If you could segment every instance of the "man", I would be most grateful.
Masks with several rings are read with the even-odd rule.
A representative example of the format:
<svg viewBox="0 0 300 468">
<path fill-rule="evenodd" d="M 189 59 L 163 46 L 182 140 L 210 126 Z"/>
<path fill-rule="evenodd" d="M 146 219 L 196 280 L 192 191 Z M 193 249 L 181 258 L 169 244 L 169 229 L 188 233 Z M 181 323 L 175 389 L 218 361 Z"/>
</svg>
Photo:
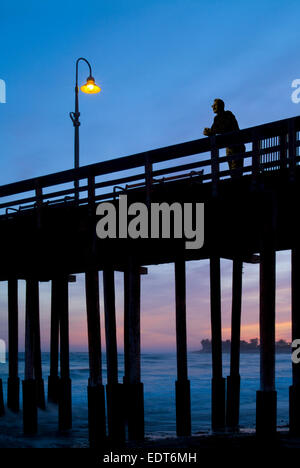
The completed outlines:
<svg viewBox="0 0 300 468">
<path fill-rule="evenodd" d="M 239 126 L 237 121 L 234 115 L 231 111 L 225 111 L 225 105 L 223 99 L 215 99 L 212 108 L 214 113 L 218 115 L 214 118 L 214 122 L 211 128 L 204 128 L 203 135 L 208 136 L 226 133 L 239 130 Z M 243 159 L 237 160 L 228 160 L 229 167 L 232 172 L 232 177 L 242 175 L 241 169 L 243 168 Z M 236 154 L 244 153 L 246 149 L 244 144 L 239 144 L 234 146 L 226 148 L 226 156 L 230 156 Z M 243 262 L 256 264 L 256 263 L 260 263 L 260 256 L 255 254 L 251 254 L 243 257 L 242 260 Z M 238 256 L 235 260 L 240 260 Z"/>
<path fill-rule="evenodd" d="M 213 111 L 216 115 L 213 124 L 211 128 L 204 128 L 203 135 L 208 136 L 236 131 L 240 129 L 237 121 L 234 115 L 231 111 L 225 111 L 225 105 L 223 99 L 215 99 L 212 107 Z M 229 167 L 233 172 L 231 177 L 242 175 L 241 169 L 243 168 L 243 159 L 237 160 L 228 160 Z M 245 144 L 240 144 L 230 147 L 226 148 L 226 156 L 231 156 L 236 154 L 245 153 Z"/>
</svg>

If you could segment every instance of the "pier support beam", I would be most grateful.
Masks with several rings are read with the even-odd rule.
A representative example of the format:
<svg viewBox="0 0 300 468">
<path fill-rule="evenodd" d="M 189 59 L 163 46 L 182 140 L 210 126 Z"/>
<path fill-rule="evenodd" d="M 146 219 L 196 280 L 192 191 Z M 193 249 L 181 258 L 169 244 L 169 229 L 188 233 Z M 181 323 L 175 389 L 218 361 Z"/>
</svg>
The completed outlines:
<svg viewBox="0 0 300 468">
<path fill-rule="evenodd" d="M 126 399 L 128 426 L 128 434 L 129 440 L 142 440 L 144 437 L 144 396 L 143 383 L 141 382 L 140 329 L 140 271 L 138 266 L 131 257 L 129 261 L 128 266 L 125 272 L 125 289 L 124 293 L 125 297 L 125 310 L 124 329 L 125 344 L 125 374 L 124 383 Z"/>
<path fill-rule="evenodd" d="M 106 342 L 107 379 L 106 393 L 107 399 L 108 433 L 111 440 L 116 442 L 125 440 L 124 409 L 124 405 L 122 384 L 118 384 L 118 363 L 117 346 L 116 323 L 115 298 L 115 289 L 114 270 L 110 265 L 104 268 L 103 274 L 104 294 L 105 324 Z"/>
<path fill-rule="evenodd" d="M 58 373 L 59 357 L 59 310 L 60 306 L 58 300 L 59 302 L 59 288 L 57 285 L 57 281 L 53 280 L 51 287 L 51 321 L 50 344 L 50 374 L 48 378 L 48 401 L 54 403 L 58 403 L 59 387 L 59 377 Z"/>
<path fill-rule="evenodd" d="M 124 368 L 123 387 L 122 392 L 123 390 L 124 412 L 123 410 L 124 416 L 124 421 L 127 425 L 128 421 L 128 408 L 127 403 L 128 399 L 127 394 L 128 388 L 129 362 L 129 335 L 128 316 L 129 306 L 128 308 L 129 302 L 129 278 L 128 267 L 124 272 L 124 332 Z"/>
<path fill-rule="evenodd" d="M 42 374 L 41 344 L 40 333 L 39 293 L 39 285 L 38 281 L 33 281 L 32 291 L 33 297 L 32 304 L 33 310 L 34 332 L 34 377 L 36 382 L 37 400 L 37 406 L 41 409 L 45 410 L 45 401 L 44 382 Z"/>
<path fill-rule="evenodd" d="M 18 282 L 16 278 L 8 279 L 8 317 L 9 353 L 9 373 L 7 385 L 7 407 L 14 412 L 19 412 L 19 404 L 20 382 L 18 375 Z"/>
<path fill-rule="evenodd" d="M 25 378 L 22 383 L 23 397 L 23 430 L 25 435 L 30 434 L 35 434 L 37 430 L 38 415 L 37 414 L 37 391 L 36 382 L 34 378 L 34 355 L 35 339 L 34 334 L 35 322 L 34 318 L 37 301 L 38 287 L 36 280 L 28 279 L 26 282 L 26 301 L 25 336 Z"/>
<path fill-rule="evenodd" d="M 72 399 L 71 384 L 69 364 L 69 315 L 68 292 L 68 276 L 66 275 L 55 279 L 55 286 L 57 293 L 57 298 L 59 306 L 60 339 L 60 372 L 59 395 L 59 429 L 63 431 L 72 428 Z"/>
<path fill-rule="evenodd" d="M 4 402 L 3 387 L 2 383 L 2 379 L 0 379 L 0 417 L 2 417 L 5 413 Z"/>
<path fill-rule="evenodd" d="M 222 375 L 222 345 L 221 322 L 221 288 L 220 265 L 220 257 L 214 256 L 210 258 L 210 288 L 211 310 L 211 331 L 212 353 L 212 430 L 218 430 L 223 429 L 225 425 L 225 380 Z"/>
<path fill-rule="evenodd" d="M 291 275 L 292 301 L 292 340 L 299 339 L 300 337 L 300 247 L 298 246 L 292 249 L 291 263 L 292 262 L 291 268 L 292 270 Z M 291 433 L 299 435 L 300 433 L 300 364 L 292 363 L 292 369 L 293 379 L 289 391 L 289 425 Z"/>
<path fill-rule="evenodd" d="M 242 276 L 243 264 L 241 259 L 234 259 L 233 262 L 232 285 L 232 307 L 231 330 L 231 343 L 230 366 L 230 374 L 227 378 L 227 394 L 226 423 L 228 427 L 235 428 L 239 425 L 240 390 L 240 376 L 239 372 L 240 362 L 240 339 L 241 317 L 242 295 Z"/>
<path fill-rule="evenodd" d="M 261 251 L 260 266 L 260 389 L 257 393 L 256 410 L 256 428 L 257 434 L 264 437 L 272 434 L 276 432 L 276 419 L 277 393 L 275 390 L 275 292 L 276 288 L 275 273 L 275 252 L 269 238 L 269 243 L 265 242 Z"/>
<path fill-rule="evenodd" d="M 190 390 L 190 381 L 188 380 L 187 359 L 187 343 L 186 320 L 186 277 L 185 260 L 181 258 L 175 261 L 175 288 L 176 310 L 176 334 L 177 356 L 177 379 L 175 387 L 176 399 L 176 430 L 178 436 L 189 436 L 191 433 L 191 413 Z"/>
<path fill-rule="evenodd" d="M 106 434 L 105 405 L 105 396 L 104 387 L 102 381 L 102 367 L 101 344 L 100 321 L 99 291 L 98 270 L 91 270 L 86 272 L 85 276 L 86 292 L 87 321 L 88 325 L 89 366 L 90 370 L 88 389 L 88 404 L 89 426 L 89 438 L 91 447 L 98 447 L 105 440 Z"/>
</svg>

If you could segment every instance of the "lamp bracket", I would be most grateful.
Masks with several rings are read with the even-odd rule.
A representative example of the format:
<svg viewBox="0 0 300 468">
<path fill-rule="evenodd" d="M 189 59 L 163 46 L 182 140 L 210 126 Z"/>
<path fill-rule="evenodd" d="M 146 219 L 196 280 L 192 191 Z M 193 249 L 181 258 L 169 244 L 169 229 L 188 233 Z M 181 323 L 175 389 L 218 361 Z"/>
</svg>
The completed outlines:
<svg viewBox="0 0 300 468">
<path fill-rule="evenodd" d="M 70 112 L 69 115 L 73 123 L 74 128 L 75 127 L 79 127 L 80 125 L 79 119 L 80 113 L 81 112 Z"/>
</svg>

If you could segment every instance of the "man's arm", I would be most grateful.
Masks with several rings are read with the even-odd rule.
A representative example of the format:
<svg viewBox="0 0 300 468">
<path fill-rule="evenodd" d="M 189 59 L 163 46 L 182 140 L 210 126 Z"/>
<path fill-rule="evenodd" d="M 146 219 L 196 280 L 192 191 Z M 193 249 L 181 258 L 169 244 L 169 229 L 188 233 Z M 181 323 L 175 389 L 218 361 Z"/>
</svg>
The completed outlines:
<svg viewBox="0 0 300 468">
<path fill-rule="evenodd" d="M 218 126 L 216 118 L 217 116 L 214 119 L 214 120 L 213 124 L 211 128 L 206 127 L 205 129 L 204 127 L 203 134 L 206 136 L 210 136 L 218 134 L 216 133 L 221 133 L 218 128 Z"/>
</svg>

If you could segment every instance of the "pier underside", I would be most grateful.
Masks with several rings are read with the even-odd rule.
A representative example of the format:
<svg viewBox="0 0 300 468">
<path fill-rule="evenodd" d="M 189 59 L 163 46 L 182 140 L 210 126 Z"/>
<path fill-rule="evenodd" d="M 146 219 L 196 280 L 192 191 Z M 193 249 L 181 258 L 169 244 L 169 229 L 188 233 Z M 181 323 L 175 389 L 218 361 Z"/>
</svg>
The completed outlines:
<svg viewBox="0 0 300 468">
<path fill-rule="evenodd" d="M 32 209 L 2 216 L 0 220 L 0 231 L 2 251 L 0 269 L 0 280 L 6 280 L 11 276 L 19 278 L 35 278 L 41 280 L 51 279 L 58 273 L 82 273 L 92 266 L 100 271 L 109 263 L 116 270 L 124 270 L 129 258 L 133 256 L 139 265 L 148 265 L 174 262 L 179 256 L 189 260 L 207 259 L 214 255 L 226 258 L 242 257 L 247 261 L 251 254 L 260 252 L 263 221 L 267 213 L 272 213 L 275 250 L 291 250 L 297 237 L 298 223 L 295 207 L 300 190 L 300 168 L 296 168 L 295 184 L 290 184 L 287 174 L 283 171 L 264 173 L 255 188 L 249 175 L 236 180 L 229 178 L 219 182 L 217 196 L 212 196 L 211 183 L 202 183 L 200 176 L 191 180 L 177 181 L 154 186 L 151 193 L 151 202 L 204 203 L 204 246 L 199 249 L 185 249 L 185 239 L 99 239 L 96 235 L 96 223 L 101 218 L 96 216 L 96 204 L 77 206 L 72 202 L 50 205 L 44 204 L 39 211 Z M 128 204 L 138 201 L 146 203 L 145 191 L 140 189 L 127 190 Z M 118 210 L 118 197 L 114 202 Z"/>
</svg>

